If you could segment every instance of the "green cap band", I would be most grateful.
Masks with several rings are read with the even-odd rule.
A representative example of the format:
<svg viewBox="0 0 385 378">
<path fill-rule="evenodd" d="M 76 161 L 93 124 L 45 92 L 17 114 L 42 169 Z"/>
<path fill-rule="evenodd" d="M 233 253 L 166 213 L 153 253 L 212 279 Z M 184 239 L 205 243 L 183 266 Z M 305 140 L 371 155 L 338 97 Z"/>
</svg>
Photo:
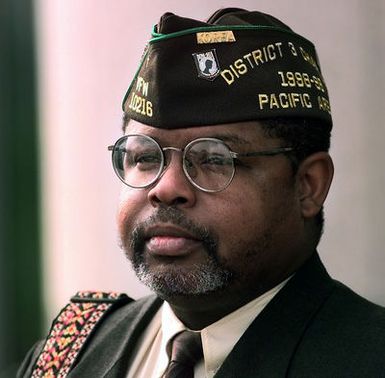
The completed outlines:
<svg viewBox="0 0 385 378">
<path fill-rule="evenodd" d="M 235 8 L 218 10 L 206 23 L 166 13 L 155 27 L 151 39 L 146 47 L 139 69 L 124 98 L 123 109 L 129 118 L 151 126 L 168 129 L 246 121 L 278 117 L 301 117 L 322 120 L 331 127 L 332 123 L 327 89 L 323 79 L 314 45 L 307 39 L 295 33 L 287 26 L 272 16 L 257 12 L 250 12 Z"/>
</svg>

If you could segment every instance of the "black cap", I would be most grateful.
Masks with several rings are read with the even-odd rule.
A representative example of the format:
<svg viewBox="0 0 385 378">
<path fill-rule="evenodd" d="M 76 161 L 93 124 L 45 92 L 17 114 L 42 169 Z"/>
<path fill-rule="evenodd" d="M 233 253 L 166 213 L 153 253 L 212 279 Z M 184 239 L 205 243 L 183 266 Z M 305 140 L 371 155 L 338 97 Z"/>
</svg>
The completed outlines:
<svg viewBox="0 0 385 378">
<path fill-rule="evenodd" d="M 318 119 L 331 127 L 332 123 L 327 89 L 321 71 L 314 45 L 275 17 L 256 11 L 251 12 L 237 8 L 228 8 L 216 11 L 206 22 L 180 17 L 171 13 L 164 14 L 152 32 L 152 37 L 147 45 L 138 70 L 123 100 L 123 109 L 129 118 L 151 126 L 168 129 L 228 123 L 279 117 L 298 117 Z"/>
</svg>

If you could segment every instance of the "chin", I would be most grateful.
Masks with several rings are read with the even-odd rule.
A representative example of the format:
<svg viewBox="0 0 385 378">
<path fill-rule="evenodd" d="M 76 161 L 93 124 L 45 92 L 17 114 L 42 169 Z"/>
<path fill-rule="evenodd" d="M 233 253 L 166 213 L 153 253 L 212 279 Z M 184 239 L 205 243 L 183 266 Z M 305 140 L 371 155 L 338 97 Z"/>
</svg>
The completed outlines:
<svg viewBox="0 0 385 378">
<path fill-rule="evenodd" d="M 214 267 L 209 264 L 196 265 L 188 269 L 181 269 L 170 266 L 157 271 L 149 268 L 143 263 L 133 267 L 136 273 L 141 282 L 147 286 L 161 298 L 168 301 L 179 297 L 183 298 L 192 297 L 206 296 L 211 293 L 223 290 L 230 283 L 232 276 L 230 272 L 217 266 Z"/>
</svg>

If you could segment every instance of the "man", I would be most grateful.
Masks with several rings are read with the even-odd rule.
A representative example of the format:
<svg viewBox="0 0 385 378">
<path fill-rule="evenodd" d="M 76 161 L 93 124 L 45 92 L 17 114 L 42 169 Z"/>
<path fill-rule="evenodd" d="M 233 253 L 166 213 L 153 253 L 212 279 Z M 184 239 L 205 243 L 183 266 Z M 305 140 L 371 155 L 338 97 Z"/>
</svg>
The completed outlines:
<svg viewBox="0 0 385 378">
<path fill-rule="evenodd" d="M 328 153 L 332 123 L 327 91 L 313 44 L 273 17 L 262 13 L 232 8 L 219 10 L 205 23 L 167 13 L 162 16 L 145 51 L 138 71 L 124 99 L 124 135 L 111 147 L 114 170 L 123 182 L 118 218 L 122 247 L 139 278 L 155 292 L 155 296 L 135 301 L 114 294 L 79 293 L 56 320 L 47 341 L 40 343 L 28 354 L 18 376 L 119 377 L 377 377 L 385 376 L 385 310 L 362 298 L 328 276 L 316 252 L 323 228 L 323 206 L 333 177 L 333 163 Z M 180 353 L 189 354 L 184 361 Z"/>
</svg>

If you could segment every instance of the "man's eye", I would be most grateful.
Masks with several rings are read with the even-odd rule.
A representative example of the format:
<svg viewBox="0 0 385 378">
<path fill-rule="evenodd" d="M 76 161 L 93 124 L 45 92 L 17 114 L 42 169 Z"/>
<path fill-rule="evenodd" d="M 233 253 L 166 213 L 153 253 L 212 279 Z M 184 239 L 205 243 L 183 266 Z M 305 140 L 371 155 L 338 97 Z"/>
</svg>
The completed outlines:
<svg viewBox="0 0 385 378">
<path fill-rule="evenodd" d="M 221 166 L 226 165 L 230 165 L 232 164 L 232 160 L 231 158 L 227 158 L 223 156 L 219 155 L 210 155 L 212 156 L 207 156 L 201 160 L 200 164 L 203 165 Z"/>
<path fill-rule="evenodd" d="M 150 154 L 142 154 L 135 157 L 135 163 L 138 164 L 149 164 L 160 163 L 160 159 L 158 155 L 148 153 Z"/>
<path fill-rule="evenodd" d="M 141 153 L 137 154 L 128 154 L 126 155 L 125 164 L 126 169 L 131 169 L 136 168 L 140 170 L 142 170 L 157 169 L 161 163 L 161 158 L 159 154 L 149 153 Z"/>
</svg>

